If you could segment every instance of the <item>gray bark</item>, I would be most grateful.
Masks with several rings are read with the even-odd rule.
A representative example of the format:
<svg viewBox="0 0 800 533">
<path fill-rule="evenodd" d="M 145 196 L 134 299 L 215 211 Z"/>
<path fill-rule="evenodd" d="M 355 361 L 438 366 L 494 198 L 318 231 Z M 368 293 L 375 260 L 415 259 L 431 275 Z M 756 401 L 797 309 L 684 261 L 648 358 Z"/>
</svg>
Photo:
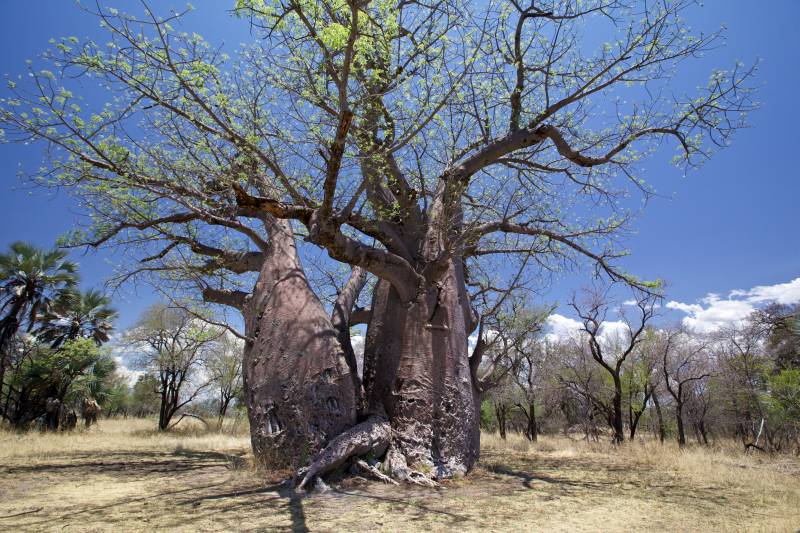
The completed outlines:
<svg viewBox="0 0 800 533">
<path fill-rule="evenodd" d="M 243 307 L 247 340 L 244 351 L 243 374 L 253 450 L 260 463 L 270 467 L 298 467 L 305 464 L 324 446 L 356 422 L 356 394 L 353 377 L 344 352 L 337 338 L 337 332 L 319 300 L 310 288 L 298 256 L 290 222 L 272 220 L 268 225 L 270 232 L 270 245 L 252 295 Z"/>
</svg>

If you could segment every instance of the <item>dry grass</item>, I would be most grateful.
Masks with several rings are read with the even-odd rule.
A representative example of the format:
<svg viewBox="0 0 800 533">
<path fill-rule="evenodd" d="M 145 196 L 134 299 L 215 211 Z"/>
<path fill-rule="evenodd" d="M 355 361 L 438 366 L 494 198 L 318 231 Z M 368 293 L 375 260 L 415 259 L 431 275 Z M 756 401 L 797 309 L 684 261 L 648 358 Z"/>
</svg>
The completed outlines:
<svg viewBox="0 0 800 533">
<path fill-rule="evenodd" d="M 560 437 L 545 438 L 533 445 L 513 434 L 506 442 L 493 435 L 483 435 L 484 449 L 480 466 L 471 475 L 434 490 L 389 486 L 351 479 L 329 494 L 301 497 L 284 485 L 256 473 L 251 465 L 248 436 L 241 427 L 218 434 L 193 423 L 174 433 L 159 434 L 150 420 L 102 420 L 99 427 L 69 435 L 0 433 L 0 530 L 23 531 L 58 530 L 90 531 L 172 529 L 176 530 L 345 531 L 597 531 L 663 530 L 668 531 L 796 531 L 800 525 L 800 463 L 790 458 L 742 454 L 736 447 L 678 449 L 672 445 L 644 442 L 612 449 L 605 443 L 589 444 Z"/>
</svg>

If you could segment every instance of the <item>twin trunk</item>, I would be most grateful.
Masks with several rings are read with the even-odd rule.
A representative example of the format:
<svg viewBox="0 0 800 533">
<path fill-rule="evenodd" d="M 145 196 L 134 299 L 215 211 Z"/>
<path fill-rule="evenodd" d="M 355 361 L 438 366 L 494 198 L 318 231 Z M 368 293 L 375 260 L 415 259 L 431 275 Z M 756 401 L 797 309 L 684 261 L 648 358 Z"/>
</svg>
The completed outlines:
<svg viewBox="0 0 800 533">
<path fill-rule="evenodd" d="M 469 306 L 460 264 L 451 266 L 445 278 L 411 303 L 402 302 L 396 290 L 388 282 L 379 281 L 374 292 L 371 317 L 366 335 L 362 392 L 353 363 L 340 342 L 341 326 L 337 329 L 309 285 L 298 256 L 290 225 L 280 221 L 272 223 L 269 250 L 253 293 L 245 307 L 246 342 L 244 358 L 244 381 L 253 449 L 258 460 L 271 467 L 298 467 L 304 465 L 333 439 L 361 420 L 370 417 L 387 418 L 391 427 L 389 471 L 402 478 L 412 474 L 440 478 L 466 473 L 476 462 L 479 450 L 479 404 L 469 365 L 467 338 L 470 329 Z"/>
</svg>

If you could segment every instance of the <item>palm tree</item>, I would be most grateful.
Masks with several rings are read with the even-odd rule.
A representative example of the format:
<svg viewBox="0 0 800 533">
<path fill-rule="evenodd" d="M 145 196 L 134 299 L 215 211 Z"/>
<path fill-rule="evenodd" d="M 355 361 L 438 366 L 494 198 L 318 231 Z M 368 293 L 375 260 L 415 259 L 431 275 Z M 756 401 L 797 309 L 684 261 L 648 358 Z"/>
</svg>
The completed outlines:
<svg viewBox="0 0 800 533">
<path fill-rule="evenodd" d="M 11 245 L 8 253 L 0 254 L 0 387 L 3 381 L 9 342 L 24 324 L 28 332 L 32 330 L 40 313 L 47 311 L 53 299 L 60 291 L 72 287 L 77 281 L 77 265 L 66 259 L 67 253 L 59 249 L 41 250 L 28 243 L 16 242 Z"/>
<path fill-rule="evenodd" d="M 38 332 L 39 337 L 43 340 L 51 343 L 53 348 L 57 348 L 65 342 L 81 337 L 91 339 L 99 346 L 108 341 L 110 332 L 113 328 L 112 322 L 117 316 L 117 312 L 109 306 L 110 300 L 106 295 L 94 289 L 90 289 L 84 292 L 74 289 L 68 289 L 61 292 L 54 302 L 49 311 L 43 315 L 41 320 L 42 324 Z"/>
</svg>

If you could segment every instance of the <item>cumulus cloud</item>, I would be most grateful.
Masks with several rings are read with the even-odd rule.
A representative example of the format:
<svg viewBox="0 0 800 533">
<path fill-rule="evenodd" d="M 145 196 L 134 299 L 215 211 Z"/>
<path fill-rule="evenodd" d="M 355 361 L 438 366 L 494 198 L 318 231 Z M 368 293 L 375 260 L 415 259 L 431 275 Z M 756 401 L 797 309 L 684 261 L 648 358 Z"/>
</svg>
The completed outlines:
<svg viewBox="0 0 800 533">
<path fill-rule="evenodd" d="M 139 378 L 144 372 L 139 370 L 133 370 L 128 366 L 126 361 L 123 356 L 115 356 L 114 358 L 117 363 L 117 372 L 126 379 L 131 386 L 134 385 Z"/>
<path fill-rule="evenodd" d="M 628 306 L 635 306 L 639 303 L 634 299 L 630 299 L 623 302 L 623 305 Z M 659 303 L 655 303 L 651 306 L 655 309 L 657 309 L 661 307 Z"/>
<path fill-rule="evenodd" d="M 774 302 L 787 305 L 800 302 L 800 277 L 786 283 L 764 286 L 758 286 L 754 287 L 749 290 L 733 290 L 730 294 L 730 298 L 744 298 L 747 302 L 755 303 Z"/>
<path fill-rule="evenodd" d="M 546 339 L 553 342 L 575 336 L 583 327 L 582 323 L 577 320 L 573 319 L 557 313 L 549 315 L 546 321 Z"/>
<path fill-rule="evenodd" d="M 800 277 L 789 282 L 772 285 L 757 286 L 747 290 L 736 289 L 730 292 L 726 299 L 715 293 L 710 293 L 696 303 L 688 303 L 673 301 L 667 302 L 666 307 L 686 314 L 682 321 L 686 327 L 696 332 L 705 333 L 711 332 L 727 325 L 739 323 L 745 319 L 760 305 L 768 303 L 791 304 L 800 303 Z"/>
<path fill-rule="evenodd" d="M 549 341 L 554 342 L 574 338 L 583 328 L 583 324 L 578 320 L 556 313 L 554 313 L 547 318 L 545 325 L 545 338 Z M 612 342 L 627 334 L 627 325 L 622 320 L 616 321 L 605 321 L 601 327 L 599 334 L 599 339 L 603 342 Z"/>
</svg>

